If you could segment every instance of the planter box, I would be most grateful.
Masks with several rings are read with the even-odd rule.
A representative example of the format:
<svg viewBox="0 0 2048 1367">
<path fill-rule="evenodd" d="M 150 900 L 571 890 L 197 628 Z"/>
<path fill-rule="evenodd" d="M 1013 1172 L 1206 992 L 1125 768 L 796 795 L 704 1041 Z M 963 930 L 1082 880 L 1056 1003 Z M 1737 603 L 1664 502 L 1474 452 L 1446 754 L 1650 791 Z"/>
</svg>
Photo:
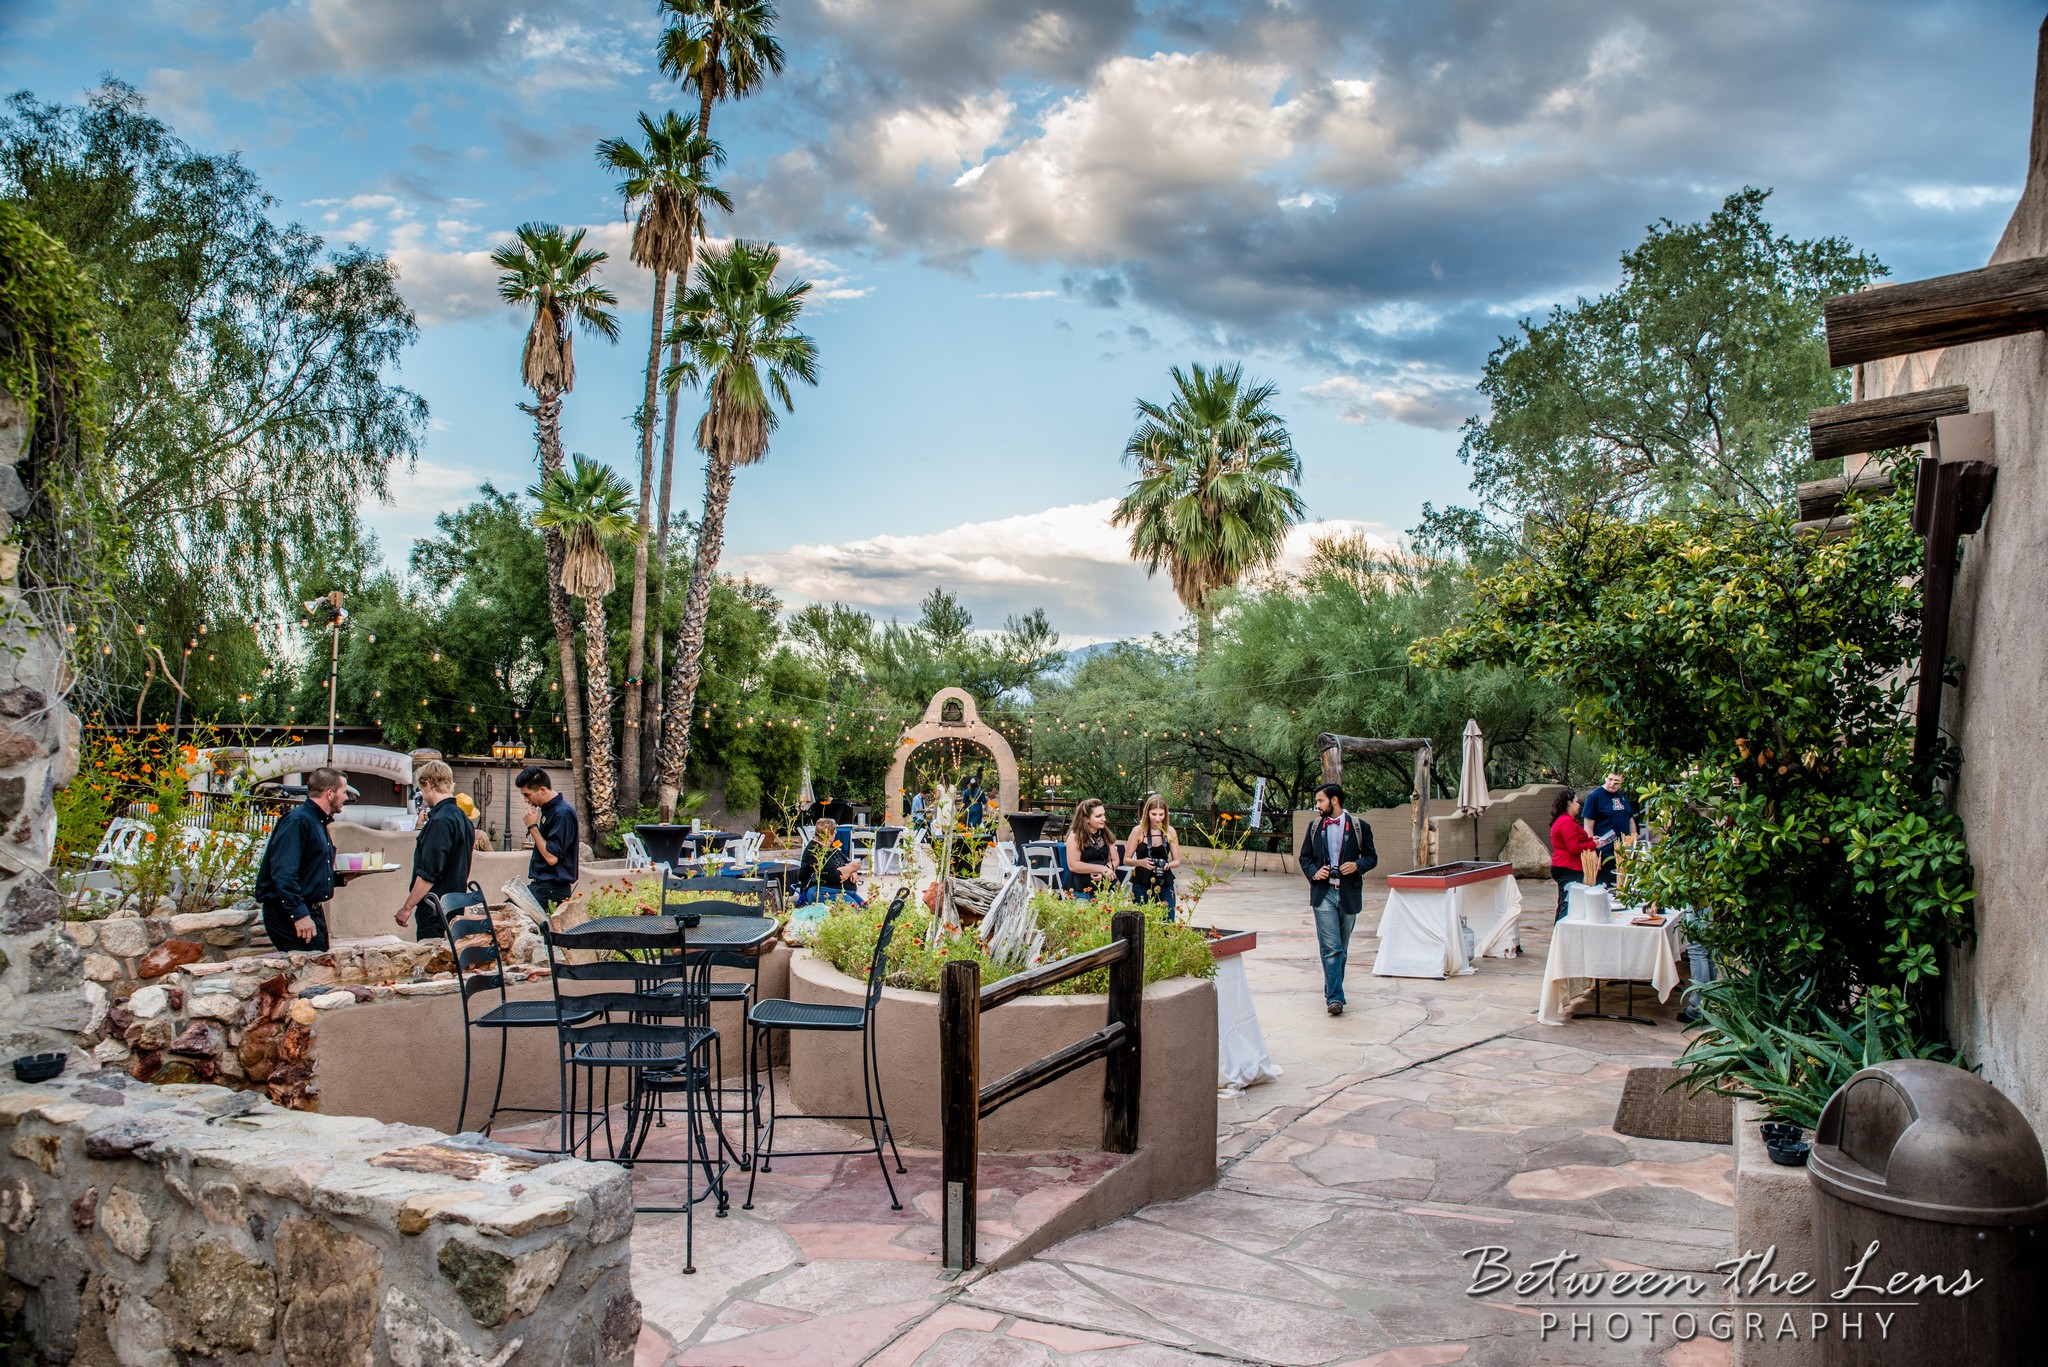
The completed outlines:
<svg viewBox="0 0 2048 1367">
<path fill-rule="evenodd" d="M 1258 934 L 1254 931 L 1217 928 L 1204 928 L 1212 954 L 1217 959 L 1243 954 L 1256 947 Z"/>
<path fill-rule="evenodd" d="M 1389 875 L 1386 881 L 1390 888 L 1439 891 L 1512 876 L 1513 864 L 1503 862 L 1460 861 L 1453 863 L 1432 866 Z"/>
</svg>

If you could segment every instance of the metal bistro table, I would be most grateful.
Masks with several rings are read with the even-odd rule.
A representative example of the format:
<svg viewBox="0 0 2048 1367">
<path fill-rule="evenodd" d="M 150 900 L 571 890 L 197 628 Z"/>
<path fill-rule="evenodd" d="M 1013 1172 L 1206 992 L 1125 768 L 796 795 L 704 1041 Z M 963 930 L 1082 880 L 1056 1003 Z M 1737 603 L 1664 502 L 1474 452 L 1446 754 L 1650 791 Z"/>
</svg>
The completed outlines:
<svg viewBox="0 0 2048 1367">
<path fill-rule="evenodd" d="M 716 952 L 760 952 L 779 932 L 779 924 L 773 917 L 705 915 L 685 911 L 680 914 L 598 918 L 581 926 L 552 933 L 556 945 L 563 950 L 575 950 L 579 929 L 601 930 L 612 935 L 645 935 L 651 952 L 672 942 L 676 920 L 683 922 L 686 962 L 684 966 L 685 1002 L 690 1015 L 700 1013 L 708 1026 L 711 958 Z M 613 1156 L 613 1160 L 631 1166 L 645 1141 L 646 1125 L 637 1122 L 644 1102 L 636 1079 L 635 1093 L 628 1098 L 627 1151 Z M 745 1162 L 726 1137 L 719 1112 L 713 1111 L 713 1125 L 719 1136 L 719 1146 L 744 1167 Z M 650 979 L 660 978 L 663 965 L 649 962 Z M 706 1171 L 716 1189 L 723 1190 L 720 1175 Z M 659 1120 L 659 1090 L 653 1103 Z"/>
</svg>

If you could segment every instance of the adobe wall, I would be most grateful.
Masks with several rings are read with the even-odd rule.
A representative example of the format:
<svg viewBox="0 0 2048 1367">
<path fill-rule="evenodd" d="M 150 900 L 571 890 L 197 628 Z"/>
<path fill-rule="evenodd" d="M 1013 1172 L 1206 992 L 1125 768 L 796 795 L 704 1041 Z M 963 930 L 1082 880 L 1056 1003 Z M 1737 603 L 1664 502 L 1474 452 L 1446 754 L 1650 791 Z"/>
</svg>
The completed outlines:
<svg viewBox="0 0 2048 1367">
<path fill-rule="evenodd" d="M 1986 1077 L 2021 1108 L 2039 1134 L 2048 1135 L 2048 920 L 2042 913 L 2041 888 L 2048 857 L 2048 725 L 2044 725 L 2044 680 L 2048 680 L 2048 627 L 2042 612 L 2048 588 L 2048 335 L 2030 333 L 1864 367 L 1864 396 L 1870 399 L 1952 384 L 1969 387 L 1971 413 L 1994 413 L 1997 483 L 1984 528 L 1966 541 L 1955 596 L 1950 650 L 1962 665 L 1962 681 L 1943 707 L 1944 729 L 1959 743 L 1965 760 L 1952 799 L 1966 826 L 1976 874 L 1976 944 L 1951 955 L 1946 969 L 1951 1030 Z M 2037 76 L 2032 145 L 2025 189 L 1989 264 L 2048 254 L 2048 43 L 2044 43 Z"/>
</svg>

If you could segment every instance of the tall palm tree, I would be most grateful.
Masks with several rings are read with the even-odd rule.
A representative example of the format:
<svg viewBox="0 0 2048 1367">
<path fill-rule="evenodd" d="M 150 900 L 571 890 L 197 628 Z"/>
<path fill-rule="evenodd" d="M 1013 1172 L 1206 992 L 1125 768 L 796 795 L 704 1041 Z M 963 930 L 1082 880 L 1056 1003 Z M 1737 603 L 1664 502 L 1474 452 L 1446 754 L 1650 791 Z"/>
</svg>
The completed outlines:
<svg viewBox="0 0 2048 1367">
<path fill-rule="evenodd" d="M 599 162 L 622 177 L 618 186 L 628 215 L 639 209 L 630 251 L 631 259 L 653 272 L 654 288 L 643 403 L 639 416 L 641 472 L 622 724 L 620 806 L 630 821 L 638 813 L 645 762 L 641 740 L 647 638 L 649 517 L 653 503 L 655 416 L 670 275 L 687 278 L 695 243 L 704 236 L 703 206 L 710 203 L 731 211 L 731 198 L 707 179 L 708 170 L 725 159 L 717 144 L 699 134 L 695 121 L 668 110 L 658 122 L 644 113 L 638 116 L 644 142 L 639 146 L 619 137 L 598 143 Z"/>
<path fill-rule="evenodd" d="M 1198 664 L 1207 659 L 1213 627 L 1213 594 L 1277 560 L 1289 529 L 1304 517 L 1298 487 L 1302 468 L 1282 418 L 1269 405 L 1278 387 L 1270 383 L 1245 383 L 1242 365 L 1208 367 L 1171 368 L 1174 393 L 1164 406 L 1142 399 L 1137 402 L 1138 422 L 1125 447 L 1124 460 L 1140 472 L 1113 512 L 1112 524 L 1129 527 L 1132 557 L 1144 563 L 1150 576 L 1165 567 L 1177 597 L 1196 620 Z M 1208 764 L 1197 757 L 1195 804 L 1206 808 L 1213 796 Z"/>
<path fill-rule="evenodd" d="M 743 98 L 784 68 L 784 52 L 773 35 L 778 11 L 765 0 L 659 0 L 664 28 L 657 45 L 661 70 L 699 94 L 698 135 L 709 138 L 713 104 Z M 679 391 L 672 387 L 667 394 L 659 495 L 652 560 L 658 572 L 666 573 L 675 449 L 679 422 Z M 643 786 L 654 782 L 657 737 L 663 732 L 665 712 L 663 663 L 664 639 L 657 629 L 651 642 L 643 714 Z M 657 580 L 653 610 L 657 618 L 666 580 Z M 680 349 L 671 347 L 671 366 L 681 364 Z M 678 294 L 688 274 L 687 265 L 678 272 Z"/>
<path fill-rule="evenodd" d="M 533 524 L 559 539 L 565 551 L 555 581 L 564 592 L 580 599 L 584 606 L 585 687 L 588 699 L 590 765 L 589 809 L 595 833 L 607 842 L 614 836 L 619 818 L 613 781 L 609 644 L 605 598 L 617 585 L 609 546 L 628 537 L 638 542 L 646 532 L 630 489 L 610 467 L 577 454 L 570 471 L 555 470 L 527 492 L 537 501 Z"/>
<path fill-rule="evenodd" d="M 675 658 L 669 678 L 658 774 L 659 799 L 664 822 L 671 818 L 681 788 L 690 748 L 690 725 L 698 683 L 711 588 L 722 548 L 723 524 L 737 468 L 763 459 L 778 419 L 774 408 L 793 409 L 792 381 L 816 385 L 816 343 L 795 328 L 811 285 L 803 280 L 779 286 L 774 279 L 780 260 L 776 246 L 737 240 L 727 250 L 708 252 L 698 265 L 694 285 L 679 301 L 671 340 L 681 346 L 684 359 L 669 372 L 669 383 L 707 390 L 707 408 L 696 430 L 696 446 L 707 456 L 705 500 Z"/>
<path fill-rule="evenodd" d="M 544 479 L 562 468 L 560 417 L 563 396 L 574 388 L 573 334 L 577 329 L 616 342 L 619 325 L 609 309 L 617 304 L 616 296 L 595 277 L 608 252 L 583 250 L 584 230 L 566 233 L 557 225 L 530 222 L 519 227 L 513 239 L 493 251 L 491 261 L 500 269 L 499 293 L 507 303 L 533 311 L 522 357 L 522 379 L 537 397 L 534 406 L 521 405 L 535 419 L 539 465 Z M 561 535 L 547 530 L 543 536 L 550 578 L 550 611 L 560 657 L 563 700 L 579 809 L 589 811 L 589 767 L 574 650 L 574 624 L 568 597 L 559 584 L 564 557 Z"/>
</svg>

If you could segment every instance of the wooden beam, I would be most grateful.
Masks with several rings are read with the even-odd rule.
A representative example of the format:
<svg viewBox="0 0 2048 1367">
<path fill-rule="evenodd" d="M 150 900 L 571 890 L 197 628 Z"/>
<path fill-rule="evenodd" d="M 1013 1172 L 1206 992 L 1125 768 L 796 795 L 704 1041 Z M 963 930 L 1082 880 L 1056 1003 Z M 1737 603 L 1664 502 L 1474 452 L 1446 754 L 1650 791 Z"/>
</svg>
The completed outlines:
<svg viewBox="0 0 2048 1367">
<path fill-rule="evenodd" d="M 980 1109 L 979 1058 L 979 966 L 972 961 L 948 961 L 942 970 L 940 1001 L 940 1111 L 942 1130 L 942 1264 L 947 1270 L 963 1271 L 973 1268 L 977 1262 L 978 1144 Z"/>
<path fill-rule="evenodd" d="M 979 1096 L 979 1116 L 984 1119 L 1005 1104 L 1092 1063 L 1107 1058 L 1124 1043 L 1125 1031 L 1121 1024 L 1111 1024 L 1075 1042 L 1018 1069 L 981 1089 Z"/>
<path fill-rule="evenodd" d="M 1831 366 L 1842 366 L 2048 329 L 2048 257 L 2034 257 L 1965 272 L 1829 298 L 1823 305 Z"/>
<path fill-rule="evenodd" d="M 1808 417 L 1813 459 L 1817 461 L 1924 443 L 1931 438 L 1937 418 L 1970 412 L 1970 396 L 1967 386 L 1952 386 L 1813 410 Z"/>
<path fill-rule="evenodd" d="M 1797 509 L 1801 522 L 1832 519 L 1843 512 L 1847 496 L 1851 493 L 1877 493 L 1891 489 L 1893 481 L 1890 474 L 1882 470 L 1869 470 L 1850 477 L 1835 477 L 1801 483 L 1797 487 Z"/>
</svg>

